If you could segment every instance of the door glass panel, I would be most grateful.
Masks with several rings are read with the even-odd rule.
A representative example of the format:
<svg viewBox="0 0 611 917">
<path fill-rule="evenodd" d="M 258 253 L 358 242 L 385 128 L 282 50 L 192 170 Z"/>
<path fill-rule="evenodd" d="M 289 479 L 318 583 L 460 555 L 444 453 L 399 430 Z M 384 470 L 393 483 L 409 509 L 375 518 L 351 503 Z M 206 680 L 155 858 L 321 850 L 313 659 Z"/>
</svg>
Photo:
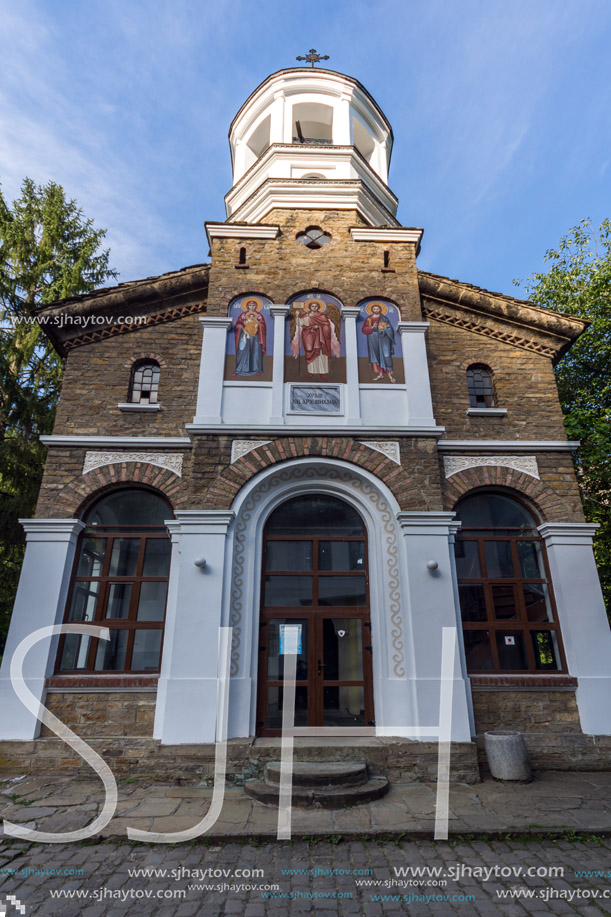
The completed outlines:
<svg viewBox="0 0 611 917">
<path fill-rule="evenodd" d="M 137 566 L 140 547 L 140 539 L 136 538 L 114 538 L 109 573 L 110 576 L 134 576 L 137 570 Z"/>
<path fill-rule="evenodd" d="M 488 577 L 493 578 L 514 577 L 514 569 L 511 548 L 511 542 L 507 541 L 488 541 L 484 543 Z"/>
<path fill-rule="evenodd" d="M 286 501 L 272 513 L 267 526 L 268 535 L 288 536 L 293 535 L 349 536 L 362 536 L 364 532 L 363 521 L 355 510 L 343 501 L 336 498 L 313 494 L 309 494 Z"/>
<path fill-rule="evenodd" d="M 366 602 L 366 583 L 365 576 L 321 576 L 318 581 L 318 605 L 323 606 L 364 606 Z"/>
<path fill-rule="evenodd" d="M 487 617 L 486 610 L 485 590 L 483 585 L 474 585 L 459 585 L 459 592 L 462 621 L 485 621 Z"/>
<path fill-rule="evenodd" d="M 364 542 L 356 541 L 320 541 L 319 546 L 319 571 L 363 571 L 365 562 L 365 547 Z"/>
<path fill-rule="evenodd" d="M 264 604 L 268 606 L 312 606 L 312 576 L 288 576 L 276 575 L 265 577 L 265 595 Z"/>
<path fill-rule="evenodd" d="M 540 584 L 526 583 L 522 586 L 528 620 L 532 622 L 543 622 L 552 621 L 553 619 L 549 589 L 546 584 Z"/>
<path fill-rule="evenodd" d="M 83 540 L 77 573 L 77 576 L 97 577 L 102 575 L 103 571 L 104 558 L 106 543 L 106 539 L 88 537 Z"/>
<path fill-rule="evenodd" d="M 141 582 L 140 594 L 138 602 L 137 620 L 142 621 L 163 621 L 165 613 L 165 608 L 167 588 L 167 582 L 161 581 Z"/>
<path fill-rule="evenodd" d="M 145 550 L 143 569 L 142 575 L 148 577 L 164 577 L 168 575 L 170 562 L 171 543 L 169 539 L 163 538 L 156 538 L 152 539 L 147 539 Z"/>
<path fill-rule="evenodd" d="M 136 671 L 155 669 L 159 667 L 162 633 L 162 629 L 145 629 L 135 631 L 131 665 L 131 670 Z"/>
<path fill-rule="evenodd" d="M 500 668 L 504 670 L 523 670 L 528 668 L 528 663 L 522 633 L 518 631 L 510 632 L 496 632 L 496 638 L 499 661 Z"/>
<path fill-rule="evenodd" d="M 545 573 L 541 548 L 540 543 L 533 541 L 517 541 L 516 544 L 520 569 L 520 575 L 526 579 L 541 579 L 545 578 Z"/>
<path fill-rule="evenodd" d="M 266 569 L 270 571 L 310 571 L 313 567 L 313 547 L 311 541 L 268 541 L 266 553 Z"/>
<path fill-rule="evenodd" d="M 531 632 L 536 668 L 539 670 L 558 670 L 560 667 L 559 661 L 560 657 L 558 643 L 557 634 L 553 631 L 544 630 L 546 631 L 535 631 Z"/>
<path fill-rule="evenodd" d="M 70 670 L 85 669 L 87 666 L 87 660 L 90 644 L 90 637 L 76 634 L 67 634 L 65 639 L 60 666 L 60 671 Z"/>
<path fill-rule="evenodd" d="M 362 646 L 362 623 L 360 619 L 350 618 L 339 618 L 329 619 L 325 618 L 322 622 L 323 632 L 323 680 L 328 681 L 362 681 L 363 677 Z"/>
<path fill-rule="evenodd" d="M 69 621 L 94 621 L 101 582 L 95 581 L 93 582 L 75 582 L 74 586 L 71 606 L 69 616 Z"/>
<path fill-rule="evenodd" d="M 129 614 L 129 608 L 133 583 L 112 583 L 109 587 L 109 595 L 106 613 L 106 618 L 127 618 Z"/>
<path fill-rule="evenodd" d="M 456 541 L 455 546 L 455 552 L 457 572 L 458 577 L 462 579 L 479 578 L 482 576 L 478 542 L 474 541 L 465 541 L 461 539 Z"/>
<path fill-rule="evenodd" d="M 489 632 L 477 630 L 465 630 L 463 634 L 467 667 L 469 671 L 487 671 L 493 669 L 493 662 Z"/>
<path fill-rule="evenodd" d="M 94 668 L 97 670 L 117 670 L 125 668 L 125 660 L 129 630 L 110 629 L 110 639 L 106 641 L 99 640 L 96 655 L 95 664 Z"/>
<path fill-rule="evenodd" d="M 336 727 L 365 726 L 364 695 L 364 688 L 359 686 L 326 686 L 323 691 L 324 705 L 324 727 Z"/>
<path fill-rule="evenodd" d="M 267 687 L 266 706 L 266 725 L 268 729 L 282 729 L 283 689 L 281 686 Z M 295 690 L 295 711 L 294 726 L 301 727 L 306 727 L 308 723 L 307 698 L 307 686 L 297 686 Z"/>
<path fill-rule="evenodd" d="M 284 657 L 280 652 L 280 626 L 293 625 L 301 627 L 301 651 L 297 657 L 296 680 L 305 680 L 308 676 L 307 654 L 308 640 L 308 621 L 304 619 L 275 618 L 268 621 L 268 680 L 282 680 L 284 676 Z"/>
<path fill-rule="evenodd" d="M 491 586 L 495 618 L 498 620 L 506 620 L 517 619 L 518 615 L 516 600 L 513 586 L 495 585 Z"/>
</svg>

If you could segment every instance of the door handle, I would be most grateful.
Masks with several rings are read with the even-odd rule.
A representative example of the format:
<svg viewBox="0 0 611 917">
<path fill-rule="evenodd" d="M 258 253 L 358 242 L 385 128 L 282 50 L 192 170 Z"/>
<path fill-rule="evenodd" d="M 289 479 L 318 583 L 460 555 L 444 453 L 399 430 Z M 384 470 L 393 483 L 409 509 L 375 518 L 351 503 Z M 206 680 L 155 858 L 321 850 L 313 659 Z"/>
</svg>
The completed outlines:
<svg viewBox="0 0 611 917">
<path fill-rule="evenodd" d="M 318 675 L 320 675 L 323 668 L 324 669 L 327 666 L 321 662 L 323 661 L 319 660 L 318 661 Z"/>
</svg>

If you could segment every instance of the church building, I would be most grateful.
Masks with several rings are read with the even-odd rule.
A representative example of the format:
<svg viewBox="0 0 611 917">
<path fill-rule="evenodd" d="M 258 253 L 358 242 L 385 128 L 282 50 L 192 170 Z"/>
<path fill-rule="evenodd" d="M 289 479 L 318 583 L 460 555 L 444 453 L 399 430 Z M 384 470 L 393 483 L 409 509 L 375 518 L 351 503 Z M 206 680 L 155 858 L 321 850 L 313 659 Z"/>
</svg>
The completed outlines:
<svg viewBox="0 0 611 917">
<path fill-rule="evenodd" d="M 296 651 L 295 725 L 305 732 L 295 756 L 360 758 L 392 773 L 392 758 L 416 762 L 410 773 L 430 773 L 437 741 L 430 732 L 440 718 L 441 652 L 444 628 L 456 629 L 451 718 L 454 773 L 475 780 L 484 731 L 498 728 L 522 731 L 535 767 L 603 767 L 611 755 L 611 637 L 591 545 L 596 526 L 585 523 L 572 457 L 577 444 L 567 440 L 552 367 L 587 327 L 586 321 L 418 268 L 423 229 L 399 224 L 389 176 L 394 131 L 378 104 L 356 79 L 330 70 L 298 67 L 275 72 L 257 87 L 234 117 L 229 130 L 233 183 L 225 197 L 226 221 L 206 223 L 210 261 L 42 306 L 43 329 L 66 362 L 54 433 L 42 439 L 49 450 L 35 518 L 23 520 L 28 544 L 0 678 L 0 759 L 69 761 L 71 752 L 18 700 L 8 671 L 15 649 L 35 630 L 68 622 L 97 624 L 109 629 L 109 641 L 71 632 L 36 642 L 25 655 L 24 678 L 33 696 L 110 761 L 139 767 L 208 754 L 217 736 L 218 628 L 232 627 L 228 735 L 243 751 L 243 766 L 271 747 L 277 757 L 282 724 L 284 654 Z"/>
</svg>

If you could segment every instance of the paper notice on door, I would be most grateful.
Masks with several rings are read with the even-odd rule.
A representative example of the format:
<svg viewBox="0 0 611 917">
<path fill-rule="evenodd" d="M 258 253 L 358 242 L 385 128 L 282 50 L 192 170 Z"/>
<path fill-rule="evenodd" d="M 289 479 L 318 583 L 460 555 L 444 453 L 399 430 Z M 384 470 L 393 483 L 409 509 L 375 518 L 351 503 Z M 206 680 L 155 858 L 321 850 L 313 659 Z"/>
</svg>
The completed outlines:
<svg viewBox="0 0 611 917">
<path fill-rule="evenodd" d="M 302 652 L 302 627 L 300 623 L 295 625 L 279 625 L 279 655 L 293 654 L 298 655 Z"/>
</svg>

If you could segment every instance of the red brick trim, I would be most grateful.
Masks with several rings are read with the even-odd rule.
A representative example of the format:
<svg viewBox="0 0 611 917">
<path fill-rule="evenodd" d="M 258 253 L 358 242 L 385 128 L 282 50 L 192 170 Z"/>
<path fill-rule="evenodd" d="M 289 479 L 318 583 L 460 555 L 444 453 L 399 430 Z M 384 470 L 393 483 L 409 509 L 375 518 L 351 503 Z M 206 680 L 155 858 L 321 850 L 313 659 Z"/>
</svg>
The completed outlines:
<svg viewBox="0 0 611 917">
<path fill-rule="evenodd" d="M 576 687 L 578 683 L 577 679 L 571 676 L 565 675 L 552 676 L 548 675 L 521 675 L 511 676 L 493 675 L 489 676 L 475 675 L 470 676 L 471 687 L 553 687 L 557 688 L 564 687 Z"/>
<path fill-rule="evenodd" d="M 465 372 L 470 366 L 477 365 L 484 365 L 491 369 L 494 373 L 498 372 L 498 365 L 495 361 L 475 355 L 473 357 L 465 360 L 459 365 L 459 369 Z"/>
<path fill-rule="evenodd" d="M 149 687 L 157 687 L 159 675 L 151 676 L 125 675 L 119 676 L 83 676 L 75 675 L 65 676 L 55 675 L 46 680 L 46 688 L 71 688 L 80 687 L 84 688 Z"/>
<path fill-rule="evenodd" d="M 108 465 L 94 469 L 84 475 L 77 476 L 59 492 L 51 507 L 53 517 L 78 518 L 94 496 L 98 497 L 121 484 L 143 484 L 161 492 L 175 509 L 181 507 L 186 500 L 185 486 L 181 486 L 181 478 L 172 471 L 144 462 L 124 462 Z"/>
<path fill-rule="evenodd" d="M 134 363 L 138 362 L 141 360 L 151 359 L 157 362 L 161 368 L 167 368 L 167 364 L 163 357 L 155 353 L 151 353 L 141 352 L 140 354 L 136 354 L 128 357 L 124 365 L 125 368 L 131 369 Z"/>
<path fill-rule="evenodd" d="M 481 466 L 454 473 L 444 484 L 448 508 L 453 509 L 458 500 L 471 491 L 480 488 L 505 487 L 530 500 L 544 521 L 564 521 L 566 517 L 566 507 L 560 497 L 551 487 L 532 477 L 516 470 L 500 466 Z"/>
<path fill-rule="evenodd" d="M 229 509 L 236 495 L 244 484 L 260 471 L 287 460 L 304 456 L 320 456 L 337 458 L 366 469 L 386 484 L 395 496 L 401 508 L 426 511 L 429 507 L 421 491 L 402 466 L 398 466 L 386 456 L 351 438 L 345 437 L 307 437 L 287 436 L 256 448 L 245 455 L 229 466 L 224 467 L 206 494 L 204 507 Z"/>
<path fill-rule="evenodd" d="M 445 312 L 438 308 L 432 308 L 430 304 L 423 304 L 423 313 L 426 318 L 449 324 L 511 344 L 553 359 L 557 353 L 556 349 L 537 342 L 523 338 L 500 329 L 481 324 L 462 314 L 452 314 Z"/>
</svg>

